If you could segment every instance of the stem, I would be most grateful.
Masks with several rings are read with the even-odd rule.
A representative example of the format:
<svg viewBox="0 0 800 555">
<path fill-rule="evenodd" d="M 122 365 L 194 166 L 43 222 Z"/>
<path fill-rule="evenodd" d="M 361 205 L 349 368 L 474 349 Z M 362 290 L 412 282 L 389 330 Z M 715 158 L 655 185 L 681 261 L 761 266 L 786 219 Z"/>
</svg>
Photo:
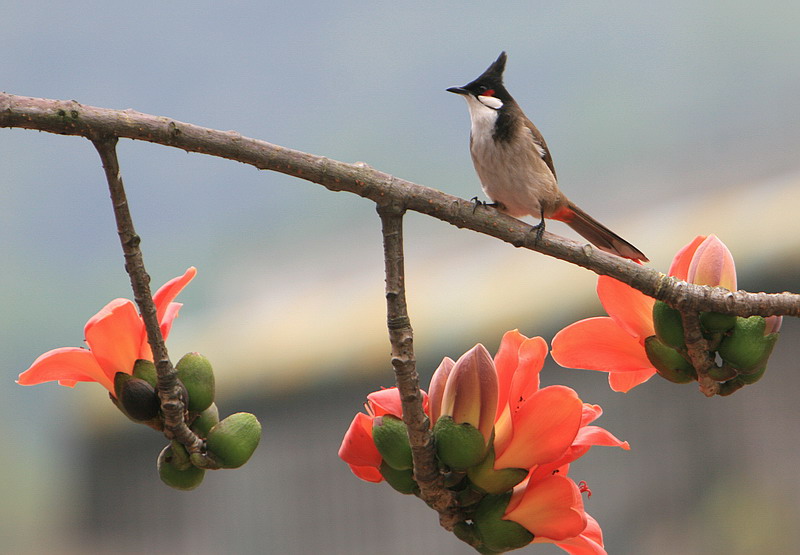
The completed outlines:
<svg viewBox="0 0 800 555">
<path fill-rule="evenodd" d="M 395 204 L 379 205 L 377 209 L 381 219 L 383 236 L 386 279 L 387 320 L 392 355 L 391 362 L 395 372 L 397 386 L 400 393 L 403 411 L 403 420 L 406 425 L 411 446 L 415 479 L 420 488 L 420 495 L 425 502 L 440 514 L 440 524 L 449 531 L 461 520 L 455 499 L 451 492 L 445 488 L 443 477 L 439 470 L 428 417 L 424 412 L 413 346 L 413 332 L 407 310 L 404 279 L 403 231 L 402 226 L 405 209 Z"/>
<path fill-rule="evenodd" d="M 170 439 L 176 439 L 184 445 L 190 453 L 202 451 L 202 440 L 189 429 L 185 422 L 185 410 L 177 377 L 177 373 L 171 363 L 159 324 L 156 307 L 153 301 L 149 284 L 151 279 L 145 268 L 140 243 L 141 239 L 135 231 L 122 179 L 116 151 L 117 137 L 107 136 L 91 139 L 100 156 L 105 172 L 125 261 L 125 269 L 129 275 L 135 299 L 145 326 L 156 367 L 158 379 L 158 393 L 164 418 L 164 433 Z"/>
</svg>

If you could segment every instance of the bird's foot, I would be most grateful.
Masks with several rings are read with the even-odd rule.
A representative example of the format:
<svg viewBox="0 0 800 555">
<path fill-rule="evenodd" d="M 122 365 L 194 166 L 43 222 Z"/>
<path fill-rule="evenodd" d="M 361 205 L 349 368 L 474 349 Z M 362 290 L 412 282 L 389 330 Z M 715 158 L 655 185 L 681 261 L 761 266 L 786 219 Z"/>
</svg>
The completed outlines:
<svg viewBox="0 0 800 555">
<path fill-rule="evenodd" d="M 543 234 L 545 230 L 545 220 L 543 216 L 539 223 L 531 227 L 529 233 L 535 234 L 534 241 L 534 245 L 538 245 L 542 238 Z"/>
<path fill-rule="evenodd" d="M 504 208 L 503 204 L 496 202 L 488 202 L 480 200 L 476 196 L 470 199 L 473 204 L 473 214 L 474 214 L 478 206 L 486 206 L 495 208 L 500 210 Z"/>
</svg>

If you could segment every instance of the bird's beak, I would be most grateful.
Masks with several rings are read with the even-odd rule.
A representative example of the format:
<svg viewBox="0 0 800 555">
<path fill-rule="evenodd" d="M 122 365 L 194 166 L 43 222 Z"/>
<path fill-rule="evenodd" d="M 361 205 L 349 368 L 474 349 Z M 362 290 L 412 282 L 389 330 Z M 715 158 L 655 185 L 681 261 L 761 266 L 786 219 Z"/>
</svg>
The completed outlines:
<svg viewBox="0 0 800 555">
<path fill-rule="evenodd" d="M 461 95 L 466 95 L 470 94 L 469 91 L 462 87 L 450 87 L 452 88 L 447 88 L 446 91 L 449 92 Z"/>
</svg>

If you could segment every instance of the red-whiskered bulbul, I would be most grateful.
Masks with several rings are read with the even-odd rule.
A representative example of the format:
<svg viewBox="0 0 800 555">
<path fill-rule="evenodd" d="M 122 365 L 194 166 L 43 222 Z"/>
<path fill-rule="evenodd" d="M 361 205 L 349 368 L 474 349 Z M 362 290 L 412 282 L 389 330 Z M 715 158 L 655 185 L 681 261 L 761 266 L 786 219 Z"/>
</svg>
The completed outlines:
<svg viewBox="0 0 800 555">
<path fill-rule="evenodd" d="M 586 239 L 600 249 L 626 258 L 647 262 L 646 256 L 635 247 L 614 233 L 571 202 L 559 189 L 551 154 L 541 133 L 527 117 L 503 85 L 503 77 L 507 56 L 503 53 L 477 78 L 463 87 L 448 87 L 447 91 L 462 95 L 466 100 L 471 120 L 470 149 L 472 160 L 485 194 L 493 201 L 493 205 L 506 214 L 518 218 L 529 215 L 541 219 L 535 228 L 539 234 L 544 231 L 544 218 L 559 220 L 566 223 Z"/>
</svg>

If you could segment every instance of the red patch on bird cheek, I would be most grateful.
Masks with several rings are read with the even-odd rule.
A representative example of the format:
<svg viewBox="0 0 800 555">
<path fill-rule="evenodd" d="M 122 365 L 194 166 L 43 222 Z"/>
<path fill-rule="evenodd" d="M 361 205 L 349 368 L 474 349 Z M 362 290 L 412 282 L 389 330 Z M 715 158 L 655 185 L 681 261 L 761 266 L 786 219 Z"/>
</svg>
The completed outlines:
<svg viewBox="0 0 800 555">
<path fill-rule="evenodd" d="M 493 89 L 489 89 L 485 91 L 484 91 L 481 96 L 486 96 L 490 97 L 494 96 L 495 92 L 495 90 Z"/>
</svg>

